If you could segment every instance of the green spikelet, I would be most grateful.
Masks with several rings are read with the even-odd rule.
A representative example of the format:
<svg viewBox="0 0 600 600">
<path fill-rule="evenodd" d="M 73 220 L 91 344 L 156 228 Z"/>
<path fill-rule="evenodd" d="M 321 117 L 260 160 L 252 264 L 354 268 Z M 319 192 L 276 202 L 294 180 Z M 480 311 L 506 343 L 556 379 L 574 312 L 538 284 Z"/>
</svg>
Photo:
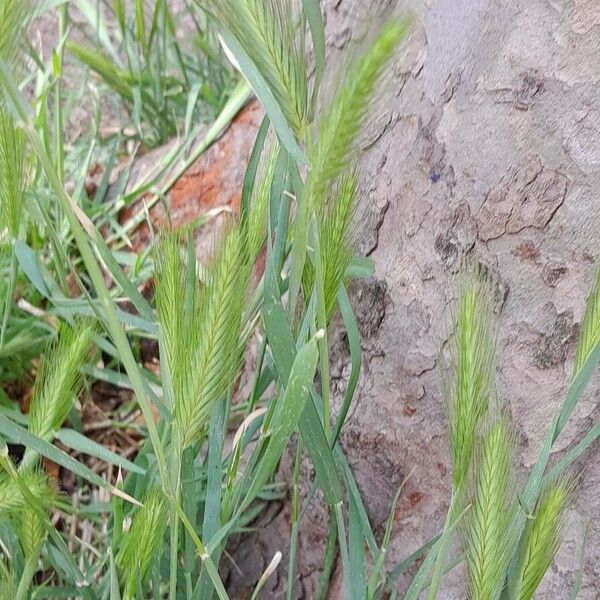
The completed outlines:
<svg viewBox="0 0 600 600">
<path fill-rule="evenodd" d="M 20 45 L 28 22 L 32 14 L 32 5 L 30 0 L 3 0 L 0 3 L 0 57 L 10 68 L 14 68 L 18 60 L 20 49 Z"/>
<path fill-rule="evenodd" d="M 0 563 L 0 599 L 7 600 L 16 598 L 18 583 L 16 574 L 13 568 L 2 560 Z"/>
<path fill-rule="evenodd" d="M 19 232 L 23 205 L 25 177 L 25 139 L 23 133 L 17 127 L 12 117 L 5 108 L 0 105 L 0 202 L 4 219 L 12 238 L 17 239 Z"/>
<path fill-rule="evenodd" d="M 39 437 L 46 439 L 51 438 L 62 425 L 68 414 L 78 393 L 81 382 L 80 368 L 88 355 L 90 348 L 93 330 L 91 326 L 84 324 L 80 324 L 73 328 L 63 326 L 59 333 L 58 340 L 53 348 L 49 349 L 44 359 L 36 380 L 30 410 L 30 431 Z"/>
<path fill-rule="evenodd" d="M 160 490 L 152 489 L 146 496 L 143 507 L 138 509 L 133 517 L 130 529 L 124 536 L 116 560 L 119 570 L 125 580 L 127 593 L 133 597 L 136 587 L 136 583 L 138 576 L 143 582 L 153 559 L 160 555 L 167 524 L 167 504 Z"/>
<path fill-rule="evenodd" d="M 248 218 L 247 249 L 248 261 L 253 264 L 266 241 L 267 229 L 267 218 L 271 187 L 275 168 L 279 151 L 279 145 L 276 141 L 272 147 L 263 154 L 266 158 L 261 159 L 252 195 Z"/>
<path fill-rule="evenodd" d="M 523 536 L 523 551 L 520 555 L 519 571 L 520 575 L 518 593 L 513 596 L 519 600 L 530 600 L 555 556 L 561 542 L 565 524 L 564 517 L 573 495 L 575 485 L 571 479 L 559 479 L 550 481 L 542 491 L 533 519 L 528 521 Z"/>
<path fill-rule="evenodd" d="M 233 383 L 241 360 L 240 336 L 242 315 L 251 269 L 240 228 L 236 225 L 227 230 L 206 272 L 204 286 L 195 286 L 190 298 L 185 291 L 185 265 L 176 236 L 162 246 L 163 256 L 158 259 L 157 302 L 160 325 L 175 395 L 174 402 L 175 420 L 182 448 L 189 446 L 205 429 L 211 408 Z M 182 293 L 194 310 L 176 311 L 181 305 Z"/>
<path fill-rule="evenodd" d="M 449 404 L 450 438 L 451 451 L 453 462 L 453 484 L 455 489 L 459 489 L 465 480 L 473 451 L 478 423 L 485 414 L 493 394 L 495 361 L 495 337 L 492 326 L 492 295 L 489 283 L 477 274 L 466 274 L 464 279 L 458 303 L 454 327 L 454 342 L 451 348 L 452 357 L 451 382 L 445 382 L 445 389 Z"/>
<path fill-rule="evenodd" d="M 600 267 L 596 272 L 595 283 L 588 299 L 579 337 L 574 364 L 574 376 L 577 374 L 593 349 L 600 340 Z"/>
<path fill-rule="evenodd" d="M 395 50 L 408 31 L 408 23 L 390 19 L 381 29 L 378 35 L 360 60 L 349 68 L 343 84 L 336 94 L 329 110 L 321 121 L 317 135 L 308 148 L 309 172 L 305 189 L 305 196 L 309 202 L 325 202 L 328 196 L 328 192 L 339 176 L 351 164 L 355 140 L 366 118 L 377 83 L 386 65 L 392 57 Z"/>
<path fill-rule="evenodd" d="M 326 312 L 328 319 L 335 309 L 337 291 L 344 280 L 347 269 L 354 253 L 356 242 L 356 230 L 354 218 L 356 195 L 356 181 L 353 173 L 342 177 L 339 183 L 332 192 L 330 201 L 319 206 L 318 219 L 320 224 L 321 262 L 324 281 L 324 292 Z M 309 297 L 314 277 L 314 267 L 307 261 L 303 277 L 303 288 L 305 297 Z"/>
<path fill-rule="evenodd" d="M 26 558 L 37 556 L 46 536 L 46 531 L 43 525 L 35 511 L 28 506 L 20 512 L 16 521 L 19 540 Z"/>
<path fill-rule="evenodd" d="M 13 480 L 5 474 L 0 475 L 0 516 L 7 517 L 20 513 L 28 507 L 28 503 Z M 31 470 L 21 474 L 21 477 L 33 496 L 45 502 L 53 496 L 50 492 L 49 484 L 47 478 L 43 473 L 36 470 Z"/>
<path fill-rule="evenodd" d="M 470 600 L 492 600 L 498 597 L 501 590 L 513 546 L 509 533 L 509 527 L 514 513 L 512 463 L 512 441 L 505 419 L 501 416 L 480 441 L 480 450 L 476 453 L 475 470 L 475 493 L 468 516 L 466 533 L 469 595 Z"/>
<path fill-rule="evenodd" d="M 218 18 L 237 38 L 269 86 L 289 123 L 298 139 L 303 139 L 307 125 L 308 95 L 306 56 L 304 44 L 304 31 L 297 26 L 303 22 L 295 0 L 208 0 L 207 4 L 209 8 Z"/>
<path fill-rule="evenodd" d="M 188 391 L 185 386 L 191 364 L 190 357 L 193 356 L 198 344 L 199 326 L 198 318 L 200 307 L 200 288 L 195 272 L 191 289 L 188 284 L 188 269 L 195 269 L 195 260 L 193 265 L 187 265 L 184 257 L 183 236 L 182 232 L 171 232 L 161 236 L 155 255 L 157 274 L 155 281 L 156 287 L 156 304 L 161 333 L 161 352 L 164 352 L 175 396 L 170 402 L 174 405 L 179 402 Z M 182 306 L 187 308 L 182 311 Z"/>
<path fill-rule="evenodd" d="M 195 356 L 194 366 L 188 385 L 190 392 L 176 407 L 175 414 L 185 448 L 205 429 L 210 411 L 215 402 L 233 385 L 236 372 L 241 360 L 240 337 L 242 311 L 251 268 L 245 260 L 242 241 L 239 228 L 232 228 L 226 235 L 208 271 L 206 286 L 203 290 L 201 312 L 202 331 Z"/>
</svg>

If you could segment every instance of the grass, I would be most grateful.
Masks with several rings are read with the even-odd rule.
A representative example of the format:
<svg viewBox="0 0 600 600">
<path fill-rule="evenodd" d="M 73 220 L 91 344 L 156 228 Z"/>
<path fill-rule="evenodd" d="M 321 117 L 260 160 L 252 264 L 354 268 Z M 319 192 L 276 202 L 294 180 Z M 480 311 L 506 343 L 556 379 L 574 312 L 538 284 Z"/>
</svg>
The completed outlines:
<svg viewBox="0 0 600 600">
<path fill-rule="evenodd" d="M 220 573 L 231 534 L 244 534 L 269 501 L 289 497 L 292 509 L 289 544 L 277 550 L 250 596 L 257 599 L 274 572 L 282 574 L 287 599 L 295 596 L 300 521 L 318 489 L 328 508 L 329 532 L 318 593 L 323 598 L 338 559 L 346 598 L 375 599 L 394 592 L 395 580 L 423 558 L 405 598 L 437 597 L 446 570 L 464 561 L 470 598 L 531 598 L 556 553 L 575 488 L 566 471 L 600 433 L 594 425 L 562 461 L 549 470 L 549 455 L 600 358 L 598 278 L 590 297 L 579 342 L 571 388 L 552 424 L 525 486 L 518 490 L 512 424 L 495 386 L 496 322 L 490 281 L 476 269 L 464 269 L 456 304 L 449 359 L 444 370 L 453 469 L 450 508 L 442 533 L 396 565 L 389 565 L 394 506 L 381 540 L 375 534 L 338 438 L 354 397 L 361 366 L 360 337 L 346 288 L 354 277 L 370 275 L 369 263 L 357 255 L 360 165 L 353 151 L 384 75 L 409 30 L 410 20 L 389 19 L 374 32 L 370 43 L 349 62 L 344 76 L 326 95 L 319 84 L 326 79 L 323 19 L 316 0 L 252 0 L 208 2 L 185 9 L 193 27 L 189 39 L 182 38 L 168 2 L 112 1 L 98 11 L 88 2 L 79 2 L 85 25 L 73 22 L 65 5 L 57 8 L 61 40 L 52 58 L 18 46 L 31 14 L 28 4 L 7 1 L 0 10 L 0 157 L 2 304 L 0 431 L 0 597 L 155 598 L 228 598 Z M 146 194 L 148 205 L 161 200 L 179 175 L 214 141 L 250 95 L 250 88 L 266 110 L 244 181 L 240 214 L 229 216 L 209 256 L 198 262 L 193 242 L 194 226 L 158 232 L 151 248 L 136 255 L 129 237 L 143 217 L 120 224 L 120 210 Z M 131 452 L 125 457 L 95 440 L 83 409 L 98 380 L 125 391 L 129 399 L 105 411 L 107 432 L 129 436 Z M 336 311 L 347 333 L 352 369 L 340 411 L 332 411 L 327 334 Z M 69 141 L 65 128 L 74 106 L 90 97 L 124 112 L 118 128 L 106 135 L 99 113 L 79 139 Z M 143 181 L 127 188 L 130 168 L 139 153 L 175 135 L 173 150 Z M 50 460 L 76 475 L 77 495 L 61 495 L 47 465 Z M 295 459 L 290 482 L 274 482 L 280 458 L 293 447 Z M 107 167 L 95 193 L 86 194 L 85 177 L 94 161 Z M 310 460 L 316 477 L 306 497 L 300 495 L 301 460 Z M 158 366 L 146 364 L 141 348 L 150 341 L 159 344 Z M 81 89 L 67 85 L 67 67 L 81 74 Z M 25 406 L 14 382 L 22 382 L 32 395 L 28 411 Z M 258 352 L 255 366 L 248 366 L 244 359 L 251 345 Z M 152 279 L 156 293 L 148 300 L 139 290 Z M 454 536 L 462 551 L 449 560 Z M 25 86 L 32 91 L 33 103 L 21 92 Z M 264 252 L 264 270 L 256 269 Z"/>
</svg>

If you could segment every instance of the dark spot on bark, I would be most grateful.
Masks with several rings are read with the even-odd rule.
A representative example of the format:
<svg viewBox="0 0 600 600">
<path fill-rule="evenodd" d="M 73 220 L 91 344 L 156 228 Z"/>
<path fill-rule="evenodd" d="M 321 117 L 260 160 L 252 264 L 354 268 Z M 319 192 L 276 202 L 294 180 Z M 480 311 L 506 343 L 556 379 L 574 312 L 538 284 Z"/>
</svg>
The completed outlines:
<svg viewBox="0 0 600 600">
<path fill-rule="evenodd" d="M 547 285 L 551 287 L 555 287 L 562 277 L 567 273 L 568 269 L 564 263 L 560 262 L 548 262 L 544 267 L 542 274 L 542 279 Z"/>
<path fill-rule="evenodd" d="M 434 243 L 434 247 L 436 251 L 444 261 L 450 262 L 456 259 L 458 253 L 458 249 L 451 235 L 447 233 L 445 234 L 441 234 L 437 236 Z"/>
<path fill-rule="evenodd" d="M 361 283 L 355 296 L 356 316 L 361 334 L 365 338 L 373 337 L 379 330 L 386 314 L 387 307 L 390 301 L 388 293 L 388 284 L 383 280 L 379 280 L 372 278 Z"/>
<path fill-rule="evenodd" d="M 574 342 L 577 336 L 578 327 L 573 321 L 573 315 L 572 311 L 567 311 L 558 314 L 550 331 L 541 335 L 534 353 L 534 364 L 540 369 L 548 369 L 564 362 L 570 347 Z"/>
<path fill-rule="evenodd" d="M 478 269 L 480 274 L 491 282 L 494 305 L 494 312 L 498 314 L 502 311 L 506 303 L 510 290 L 509 285 L 502 280 L 497 270 L 481 261 L 477 261 Z"/>
<path fill-rule="evenodd" d="M 541 73 L 534 69 L 522 74 L 521 84 L 515 91 L 513 104 L 516 109 L 522 110 L 526 110 L 530 108 L 534 102 L 536 97 L 543 88 L 543 81 Z"/>
<path fill-rule="evenodd" d="M 537 246 L 531 241 L 525 241 L 512 250 L 512 254 L 516 256 L 522 260 L 531 262 L 536 263 L 540 257 L 540 252 Z"/>
<path fill-rule="evenodd" d="M 423 493 L 419 491 L 416 491 L 409 494 L 408 499 L 411 506 L 412 507 L 413 507 L 420 503 L 424 497 Z"/>
<path fill-rule="evenodd" d="M 406 416 L 412 416 L 416 413 L 417 409 L 415 407 L 408 405 L 406 405 L 403 409 L 403 414 Z"/>
</svg>

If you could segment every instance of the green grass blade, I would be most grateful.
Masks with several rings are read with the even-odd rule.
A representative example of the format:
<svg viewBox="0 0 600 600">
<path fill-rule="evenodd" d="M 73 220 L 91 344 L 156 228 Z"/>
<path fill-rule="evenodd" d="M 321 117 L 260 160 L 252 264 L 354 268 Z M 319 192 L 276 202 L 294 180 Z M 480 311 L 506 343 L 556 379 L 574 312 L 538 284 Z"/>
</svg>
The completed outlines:
<svg viewBox="0 0 600 600">
<path fill-rule="evenodd" d="M 261 155 L 263 150 L 270 123 L 268 117 L 265 116 L 259 128 L 244 177 L 240 205 L 240 218 L 242 221 L 247 218 L 249 211 L 249 207 L 251 199 Z"/>
<path fill-rule="evenodd" d="M 323 16 L 321 10 L 320 4 L 318 0 L 302 0 L 304 12 L 308 23 L 313 45 L 315 68 L 313 79 L 312 105 L 313 109 L 317 98 L 325 66 L 325 38 Z"/>
<path fill-rule="evenodd" d="M 341 286 L 338 291 L 337 296 L 338 303 L 343 322 L 345 327 L 350 350 L 351 364 L 351 371 L 344 397 L 336 425 L 333 437 L 333 444 L 337 441 L 346 418 L 354 395 L 360 374 L 362 353 L 360 342 L 360 335 L 354 313 L 345 287 Z"/>
<path fill-rule="evenodd" d="M 57 431 L 56 438 L 68 448 L 81 453 L 98 458 L 101 460 L 135 473 L 142 475 L 146 475 L 146 470 L 128 460 L 75 430 L 66 428 Z"/>
<path fill-rule="evenodd" d="M 364 600 L 366 591 L 365 574 L 365 555 L 361 521 L 357 506 L 353 496 L 349 494 L 348 503 L 348 541 L 349 563 L 349 598 L 356 600 Z"/>
</svg>

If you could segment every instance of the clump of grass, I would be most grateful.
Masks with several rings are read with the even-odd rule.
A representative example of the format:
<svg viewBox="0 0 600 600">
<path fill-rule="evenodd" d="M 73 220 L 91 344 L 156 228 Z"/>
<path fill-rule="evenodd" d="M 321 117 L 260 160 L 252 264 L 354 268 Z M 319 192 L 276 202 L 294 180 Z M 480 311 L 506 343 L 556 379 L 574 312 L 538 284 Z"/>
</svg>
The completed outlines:
<svg viewBox="0 0 600 600">
<path fill-rule="evenodd" d="M 121 587 L 129 598 L 163 594 L 168 585 L 168 598 L 227 596 L 217 568 L 230 531 L 245 529 L 261 508 L 263 497 L 282 498 L 287 494 L 281 485 L 267 485 L 292 434 L 300 432 L 292 481 L 292 520 L 287 597 L 292 598 L 300 514 L 299 473 L 304 450 L 311 460 L 332 516 L 321 592 L 325 591 L 338 544 L 348 596 L 380 598 L 394 576 L 415 558 L 391 570 L 383 589 L 379 584 L 392 531 L 393 513 L 379 549 L 351 472 L 336 440 L 360 373 L 360 339 L 344 290 L 348 268 L 356 248 L 357 161 L 353 147 L 369 112 L 379 82 L 407 28 L 407 22 L 388 21 L 362 56 L 349 67 L 342 84 L 316 119 L 309 93 L 305 40 L 308 22 L 315 50 L 324 38 L 318 3 L 289 0 L 211 0 L 206 4 L 224 27 L 223 37 L 235 38 L 268 87 L 266 110 L 279 140 L 273 146 L 257 140 L 256 150 L 262 154 L 258 176 L 248 169 L 240 218 L 229 222 L 208 264 L 198 267 L 190 231 L 163 233 L 155 252 L 156 315 L 114 263 L 138 266 L 138 258 L 128 253 L 110 256 L 86 216 L 87 202 L 74 203 L 61 187 L 65 149 L 45 113 L 50 104 L 42 102 L 41 135 L 27 127 L 30 143 L 44 169 L 31 177 L 31 185 L 62 202 L 59 209 L 38 205 L 59 255 L 66 215 L 78 247 L 70 246 L 63 267 L 77 268 L 82 257 L 88 272 L 79 271 L 87 298 L 112 339 L 101 346 L 115 357 L 102 377 L 134 389 L 149 437 L 132 464 L 102 448 L 100 455 L 131 472 L 118 482 L 110 520 L 89 519 L 97 534 L 93 556 L 81 548 L 73 561 L 58 530 L 47 529 L 35 499 L 53 500 L 45 478 L 34 469 L 39 450 L 73 465 L 49 443 L 70 412 L 81 384 L 80 367 L 88 355 L 92 331 L 88 325 L 63 330 L 38 372 L 27 431 L 1 411 L 2 424 L 18 439 L 37 439 L 36 452 L 29 448 L 17 472 L 3 447 L 3 464 L 13 479 L 0 477 L 0 512 L 14 514 L 13 527 L 20 539 L 4 574 L 11 597 L 25 598 L 37 571 L 49 573 L 74 596 L 119 597 Z M 428 597 L 435 598 L 443 572 L 450 535 L 462 517 L 470 597 L 495 600 L 516 565 L 520 598 L 530 598 L 556 552 L 563 512 L 572 492 L 555 479 L 535 502 L 534 518 L 519 530 L 517 521 L 525 518 L 514 503 L 511 425 L 497 407 L 494 377 L 495 330 L 489 281 L 476 272 L 463 276 L 451 347 L 452 359 L 445 391 L 448 399 L 453 495 L 445 528 L 407 597 L 417 598 L 436 559 Z M 133 20 L 120 0 L 112 4 L 120 30 L 116 44 L 99 34 L 107 56 L 124 59 L 116 68 L 106 56 L 84 49 L 79 56 L 127 102 L 139 135 L 149 145 L 176 131 L 181 121 L 169 111 L 184 95 L 186 130 L 196 117 L 196 92 L 210 103 L 199 68 L 192 74 L 184 57 L 179 60 L 181 79 L 168 70 L 181 46 L 165 47 L 176 37 L 166 2 L 155 2 L 149 27 L 141 0 L 135 0 Z M 352 374 L 335 431 L 330 422 L 327 323 L 339 300 L 351 350 Z M 230 402 L 248 337 L 260 327 L 258 358 L 250 392 L 239 391 L 240 403 Z M 597 345 L 598 279 L 584 319 L 575 368 L 576 374 Z M 158 331 L 161 364 L 160 379 L 140 367 L 135 352 L 140 327 L 150 338 Z M 79 304 L 54 293 L 54 262 L 39 260 L 53 315 L 81 309 Z M 250 296 L 252 266 L 266 241 L 267 273 Z M 9 207 L 14 218 L 6 218 L 10 236 L 17 238 L 23 214 Z M 126 315 L 117 308 L 121 293 L 133 301 L 140 315 Z M 231 455 L 224 451 L 230 425 L 237 427 L 243 418 Z M 136 502 L 128 493 L 145 500 L 141 509 L 124 510 L 123 498 Z M 60 86 L 52 83 L 42 89 L 61 106 Z M 78 441 L 80 453 L 99 451 L 90 441 Z M 273 120 L 272 96 L 287 123 Z M 100 264 L 86 240 L 91 237 L 105 264 Z M 61 31 L 67 33 L 67 11 L 61 9 Z M 21 124 L 13 122 L 6 131 L 18 137 Z M 123 513 L 132 515 L 131 527 L 125 532 Z M 108 549 L 117 561 L 96 559 Z M 45 141 L 55 139 L 57 147 L 47 154 Z M 102 285 L 109 274 L 120 286 Z M 372 577 L 364 577 L 368 563 L 375 565 Z M 16 11 L 18 4 L 11 0 L 1 6 Z M 10 148 L 23 141 L 6 136 Z M 22 575 L 17 588 L 13 567 Z M 159 409 L 156 415 L 149 409 L 152 400 Z M 8 86 L 19 100 L 18 86 Z M 123 366 L 128 375 L 110 370 Z M 290 311 L 283 309 L 287 291 Z M 79 475 L 90 477 L 79 463 Z M 60 110 L 53 122 L 61 126 Z M 305 300 L 294 311 L 296 298 Z M 319 360 L 318 385 L 314 385 Z"/>
<path fill-rule="evenodd" d="M 575 486 L 572 478 L 564 477 L 549 481 L 542 491 L 537 504 L 533 518 L 527 522 L 522 540 L 523 548 L 519 564 L 517 586 L 513 597 L 519 600 L 530 600 L 533 596 L 543 577 L 553 560 L 561 544 L 565 527 L 565 513 L 572 500 Z"/>
<path fill-rule="evenodd" d="M 222 108 L 230 90 L 231 75 L 226 68 L 216 38 L 212 33 L 209 23 L 203 22 L 202 15 L 189 4 L 180 15 L 175 14 L 168 2 L 160 0 L 153 2 L 117 0 L 107 4 L 94 16 L 86 13 L 90 25 L 82 31 L 88 39 L 87 45 L 69 38 L 65 47 L 83 64 L 93 71 L 123 103 L 127 109 L 138 138 L 148 147 L 156 146 L 185 131 L 186 135 L 193 121 L 207 122 L 214 118 Z M 194 28 L 185 37 L 178 36 L 177 25 L 183 14 L 187 17 L 187 24 Z M 111 19 L 119 26 L 113 29 L 111 36 L 106 35 Z"/>
<path fill-rule="evenodd" d="M 161 491 L 157 489 L 151 489 L 147 494 L 144 500 L 144 506 L 136 511 L 132 519 L 129 531 L 123 535 L 123 540 L 118 554 L 116 558 L 116 562 L 125 579 L 126 597 L 136 597 L 137 582 L 144 580 L 152 563 L 160 553 L 162 547 L 167 524 L 167 504 Z"/>
<path fill-rule="evenodd" d="M 302 17 L 297 9 L 297 3 L 293 0 L 208 0 L 207 5 L 209 9 L 243 44 L 244 49 L 264 78 L 298 139 L 304 139 L 308 122 L 308 92 L 306 54 L 304 44 L 304 30 L 300 27 Z"/>
<path fill-rule="evenodd" d="M 514 513 L 514 482 L 512 460 L 513 441 L 506 418 L 501 416 L 478 441 L 474 464 L 475 480 L 475 488 L 471 508 L 467 514 L 466 536 L 469 597 L 473 600 L 490 600 L 498 597 L 503 585 L 505 573 L 514 543 L 511 539 L 510 528 Z"/>
</svg>

